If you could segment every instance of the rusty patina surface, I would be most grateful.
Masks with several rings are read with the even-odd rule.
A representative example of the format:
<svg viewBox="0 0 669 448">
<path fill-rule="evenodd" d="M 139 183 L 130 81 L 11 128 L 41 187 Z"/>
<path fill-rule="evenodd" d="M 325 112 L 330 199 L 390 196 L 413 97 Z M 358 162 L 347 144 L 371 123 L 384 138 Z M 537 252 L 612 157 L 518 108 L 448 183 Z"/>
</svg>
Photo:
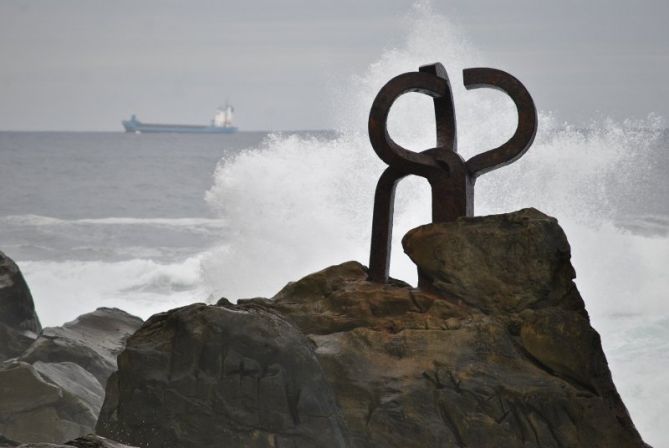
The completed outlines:
<svg viewBox="0 0 669 448">
<path fill-rule="evenodd" d="M 404 73 L 390 80 L 378 93 L 371 107 L 368 126 L 370 140 L 375 152 L 388 166 L 378 181 L 375 196 L 369 268 L 369 280 L 382 283 L 388 280 L 395 189 L 398 182 L 407 175 L 416 175 L 426 178 L 432 189 L 432 222 L 452 221 L 461 216 L 473 216 L 474 181 L 480 175 L 511 163 L 519 158 L 528 150 L 534 139 L 537 128 L 537 114 L 533 100 L 523 84 L 510 74 L 500 70 L 489 68 L 471 68 L 463 70 L 463 81 L 467 89 L 487 87 L 504 91 L 514 102 L 518 112 L 518 125 L 514 134 L 505 144 L 475 156 L 466 161 L 457 153 L 456 119 L 450 83 L 445 69 L 441 63 L 420 66 L 418 72 Z M 392 140 L 387 131 L 387 121 L 390 110 L 397 98 L 408 92 L 420 92 L 433 98 L 436 126 L 436 146 L 420 153 L 407 150 Z M 419 286 L 422 277 L 419 271 Z"/>
</svg>

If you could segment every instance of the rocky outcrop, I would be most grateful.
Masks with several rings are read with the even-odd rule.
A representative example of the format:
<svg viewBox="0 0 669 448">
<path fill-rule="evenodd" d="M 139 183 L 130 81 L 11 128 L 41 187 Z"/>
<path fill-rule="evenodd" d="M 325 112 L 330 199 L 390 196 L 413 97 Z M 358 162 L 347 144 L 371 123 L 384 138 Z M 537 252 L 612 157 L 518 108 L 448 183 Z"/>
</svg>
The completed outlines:
<svg viewBox="0 0 669 448">
<path fill-rule="evenodd" d="M 41 330 L 41 326 L 35 310 L 33 300 L 29 289 L 17 265 L 8 257 L 4 253 L 0 252 L 0 322 L 12 328 L 19 330 L 26 330 L 36 333 Z"/>
<path fill-rule="evenodd" d="M 464 219 L 451 223 L 422 226 L 409 232 L 403 239 L 404 250 L 416 264 L 429 285 L 423 285 L 452 301 L 460 301 L 487 314 L 520 312 L 524 310 L 556 307 L 577 311 L 587 317 L 583 302 L 572 280 L 576 276 L 570 261 L 570 246 L 556 220 L 534 209 L 525 209 L 515 213 Z"/>
<path fill-rule="evenodd" d="M 6 446 L 17 446 L 20 448 L 70 448 L 74 447 L 83 448 L 135 448 L 130 446 L 118 443 L 102 437 L 90 434 L 65 443 L 66 444 L 32 443 L 27 444 L 3 445 Z M 3 447 L 2 442 L 0 439 L 0 447 Z"/>
<path fill-rule="evenodd" d="M 108 382 L 105 401 L 97 426 L 97 433 L 125 443 L 151 447 L 198 448 L 208 446 L 251 447 L 343 447 L 350 446 L 342 429 L 343 421 L 330 387 L 326 381 L 311 344 L 300 332 L 276 313 L 256 307 L 214 306 L 196 304 L 153 316 L 127 342 L 127 347 L 119 357 L 119 369 Z"/>
<path fill-rule="evenodd" d="M 126 338 L 142 325 L 142 320 L 117 309 L 100 308 L 60 327 L 42 329 L 34 307 L 33 299 L 24 279 L 16 264 L 0 251 L 0 446 L 16 446 L 21 442 L 37 442 L 29 446 L 57 446 L 42 442 L 60 443 L 90 433 L 94 428 L 104 397 L 104 386 L 110 374 L 116 370 L 116 357 L 123 347 Z M 107 444 L 98 438 L 99 445 L 74 445 L 79 446 L 121 446 Z"/>
<path fill-rule="evenodd" d="M 110 374 L 116 370 L 116 355 L 121 351 L 128 336 L 142 324 L 142 320 L 117 309 L 100 308 L 93 312 L 85 314 L 61 327 L 44 328 L 37 339 L 18 357 L 0 365 L 0 433 L 10 440 L 25 442 L 46 442 L 61 443 L 93 432 L 104 397 L 104 386 Z"/>
<path fill-rule="evenodd" d="M 196 305 L 153 317 L 130 340 L 119 361 L 119 370 L 108 383 L 107 395 L 98 425 L 99 432 L 121 441 L 147 447 L 208 445 L 271 447 L 291 446 L 528 448 L 533 447 L 645 447 L 614 387 L 597 332 L 592 328 L 582 300 L 574 284 L 568 241 L 554 219 L 530 209 L 506 215 L 461 219 L 454 223 L 427 225 L 410 232 L 404 239 L 405 250 L 420 268 L 421 290 L 396 280 L 384 285 L 368 282 L 366 268 L 355 261 L 331 267 L 285 286 L 273 299 L 240 300 L 236 306 L 222 300 L 219 307 Z"/>
<path fill-rule="evenodd" d="M 0 251 L 0 361 L 17 356 L 31 344 L 40 330 L 41 326 L 34 307 L 34 303 L 29 289 L 17 265 L 8 257 Z"/>
<path fill-rule="evenodd" d="M 133 448 L 132 446 L 126 445 L 95 435 L 91 434 L 83 437 L 81 437 L 66 443 L 65 446 L 67 447 L 90 448 Z"/>
<path fill-rule="evenodd" d="M 96 377 L 100 384 L 104 387 L 108 378 L 116 369 L 116 358 L 125 345 L 125 340 L 144 323 L 141 319 L 116 308 L 99 308 L 94 311 L 80 316 L 73 321 L 66 323 L 61 327 L 48 327 L 43 330 L 35 342 L 20 356 L 20 360 L 31 363 L 38 361 L 47 362 L 72 362 L 78 364 Z"/>
<path fill-rule="evenodd" d="M 36 335 L 29 331 L 18 331 L 4 324 L 0 323 L 0 362 L 19 356 L 22 353 L 35 341 Z"/>
<path fill-rule="evenodd" d="M 16 361 L 6 363 L 0 371 L 0 433 L 9 439 L 24 442 L 63 442 L 91 432 L 94 427 L 104 396 L 104 390 L 95 377 L 77 364 L 67 362 L 61 363 L 46 363 L 38 362 L 32 364 Z"/>
</svg>

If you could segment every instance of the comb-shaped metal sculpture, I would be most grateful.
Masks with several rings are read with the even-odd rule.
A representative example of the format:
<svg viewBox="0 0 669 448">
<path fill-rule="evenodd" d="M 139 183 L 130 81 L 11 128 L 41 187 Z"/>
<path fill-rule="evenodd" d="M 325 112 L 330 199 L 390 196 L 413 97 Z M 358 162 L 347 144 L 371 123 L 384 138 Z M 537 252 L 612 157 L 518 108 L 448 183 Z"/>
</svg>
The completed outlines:
<svg viewBox="0 0 669 448">
<path fill-rule="evenodd" d="M 375 196 L 368 280 L 384 283 L 388 280 L 395 189 L 398 182 L 404 177 L 411 174 L 426 178 L 431 186 L 432 196 L 432 222 L 452 221 L 461 216 L 473 216 L 474 183 L 478 176 L 513 162 L 519 158 L 528 150 L 534 139 L 537 128 L 537 114 L 533 100 L 523 84 L 510 74 L 500 70 L 488 68 L 471 68 L 463 70 L 463 81 L 467 89 L 487 87 L 503 91 L 514 101 L 518 112 L 518 124 L 514 135 L 503 145 L 474 156 L 465 162 L 457 152 L 456 120 L 450 83 L 442 63 L 420 66 L 418 72 L 404 73 L 390 80 L 378 93 L 371 107 L 368 126 L 370 140 L 375 152 L 388 166 L 379 179 Z M 418 153 L 405 149 L 391 139 L 387 130 L 387 121 L 390 109 L 397 98 L 408 92 L 421 92 L 433 98 L 436 124 L 436 147 Z M 420 271 L 419 286 L 423 283 Z"/>
</svg>

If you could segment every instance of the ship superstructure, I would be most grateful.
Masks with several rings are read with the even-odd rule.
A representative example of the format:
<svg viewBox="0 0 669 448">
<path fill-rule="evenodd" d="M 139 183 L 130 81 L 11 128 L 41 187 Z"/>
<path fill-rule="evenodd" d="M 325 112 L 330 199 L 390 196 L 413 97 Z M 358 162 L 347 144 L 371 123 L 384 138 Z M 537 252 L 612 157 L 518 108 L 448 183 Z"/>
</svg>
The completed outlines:
<svg viewBox="0 0 669 448">
<path fill-rule="evenodd" d="M 135 114 L 128 120 L 123 120 L 122 123 L 126 132 L 133 133 L 224 133 L 226 134 L 238 132 L 238 128 L 232 125 L 232 121 L 234 109 L 231 105 L 227 104 L 223 107 L 219 107 L 209 125 L 193 125 L 171 124 L 143 123 L 137 118 Z"/>
</svg>

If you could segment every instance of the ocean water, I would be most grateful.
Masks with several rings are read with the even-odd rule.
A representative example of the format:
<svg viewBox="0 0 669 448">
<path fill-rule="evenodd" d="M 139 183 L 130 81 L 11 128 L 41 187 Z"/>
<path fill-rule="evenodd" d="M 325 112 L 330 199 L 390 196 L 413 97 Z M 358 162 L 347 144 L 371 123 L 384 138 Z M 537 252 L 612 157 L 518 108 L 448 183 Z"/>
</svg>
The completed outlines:
<svg viewBox="0 0 669 448">
<path fill-rule="evenodd" d="M 495 65 L 492 56 L 481 54 L 444 18 L 420 9 L 411 17 L 404 45 L 384 52 L 363 72 L 352 77 L 346 85 L 331 89 L 332 116 L 337 118 L 336 132 L 254 132 L 225 135 L 140 135 L 117 133 L 0 133 L 0 248 L 19 263 L 31 287 L 42 323 L 55 326 L 100 306 L 116 306 L 146 318 L 153 313 L 196 301 L 274 295 L 285 283 L 326 266 L 352 259 L 367 262 L 374 186 L 384 167 L 370 148 L 366 132 L 367 114 L 375 93 L 392 76 L 435 60 L 445 63 L 454 89 L 460 151 L 466 158 L 502 143 L 513 133 L 516 118 L 512 102 L 497 92 L 463 90 L 460 72 L 465 67 Z M 476 187 L 476 214 L 499 213 L 532 206 L 558 218 L 571 242 L 578 286 L 586 302 L 594 326 L 600 333 L 616 384 L 643 438 L 655 447 L 669 447 L 669 436 L 663 427 L 669 411 L 669 285 L 669 137 L 663 117 L 652 116 L 618 122 L 601 117 L 579 127 L 557 121 L 540 106 L 540 129 L 532 149 L 517 163 L 480 177 Z M 430 220 L 429 190 L 425 181 L 410 178 L 401 183 L 397 195 L 391 275 L 415 283 L 415 270 L 398 243 L 407 230 Z M 397 142 L 417 151 L 432 146 L 435 135 L 430 101 L 416 93 L 401 98 L 391 113 L 390 130 Z"/>
</svg>

